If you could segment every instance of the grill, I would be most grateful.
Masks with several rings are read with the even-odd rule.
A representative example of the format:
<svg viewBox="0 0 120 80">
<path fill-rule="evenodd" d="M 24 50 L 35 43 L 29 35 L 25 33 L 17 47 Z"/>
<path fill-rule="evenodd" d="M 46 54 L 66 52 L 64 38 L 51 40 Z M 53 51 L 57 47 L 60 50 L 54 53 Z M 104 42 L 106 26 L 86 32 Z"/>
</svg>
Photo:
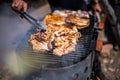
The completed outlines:
<svg viewBox="0 0 120 80">
<path fill-rule="evenodd" d="M 24 70 L 28 71 L 28 75 L 30 70 L 30 72 L 36 71 L 38 71 L 34 73 L 36 74 L 32 73 L 33 74 L 29 76 L 29 74 L 26 79 L 20 79 L 23 80 L 95 80 L 93 79 L 95 75 L 94 74 L 95 72 L 93 71 L 94 65 L 94 59 L 95 53 L 96 41 L 98 33 L 97 29 L 98 27 L 96 21 L 97 23 L 97 17 L 92 15 L 90 15 L 90 26 L 86 28 L 82 29 L 79 30 L 82 35 L 79 39 L 76 46 L 76 50 L 66 55 L 60 57 L 58 56 L 53 55 L 52 52 L 35 52 L 33 51 L 31 46 L 28 42 L 29 39 L 31 34 L 37 33 L 39 30 L 40 29 L 32 25 L 30 29 L 23 38 L 18 40 L 17 42 L 17 46 L 16 50 L 17 56 L 20 56 L 17 59 L 18 62 L 20 67 L 21 68 L 24 68 L 23 71 L 20 69 L 20 72 L 24 73 L 25 72 Z M 24 67 L 21 67 L 21 63 L 22 65 Z"/>
<path fill-rule="evenodd" d="M 76 50 L 66 55 L 60 57 L 58 56 L 53 55 L 51 52 L 42 52 L 44 53 L 35 52 L 33 51 L 31 45 L 29 45 L 28 41 L 31 34 L 35 33 L 37 32 L 37 28 L 34 26 L 31 27 L 31 28 L 25 36 L 26 37 L 22 37 L 24 38 L 18 41 L 19 42 L 16 50 L 17 54 L 21 57 L 20 58 L 24 60 L 23 62 L 31 62 L 35 64 L 33 65 L 34 64 L 30 65 L 32 64 L 27 64 L 25 65 L 30 66 L 35 68 L 50 69 L 55 69 L 68 67 L 76 64 L 80 62 L 86 58 L 89 54 L 90 52 L 91 42 L 93 34 L 93 28 L 94 30 L 93 24 L 94 26 L 94 19 L 92 15 L 90 19 L 91 23 L 90 26 L 87 28 L 86 28 L 79 30 L 81 32 L 82 36 L 83 37 L 80 37 L 78 42 L 76 46 Z"/>
</svg>

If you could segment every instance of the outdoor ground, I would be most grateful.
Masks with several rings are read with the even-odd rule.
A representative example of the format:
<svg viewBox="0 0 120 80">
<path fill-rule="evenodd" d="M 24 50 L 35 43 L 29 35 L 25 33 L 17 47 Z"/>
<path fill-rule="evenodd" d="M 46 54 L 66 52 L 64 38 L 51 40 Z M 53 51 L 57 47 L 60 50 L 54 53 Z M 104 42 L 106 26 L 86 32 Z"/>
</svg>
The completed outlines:
<svg viewBox="0 0 120 80">
<path fill-rule="evenodd" d="M 10 5 L 11 4 L 3 4 L 0 6 L 0 10 L 2 11 L 0 14 L 0 34 L 1 38 L 0 45 L 0 80 L 12 80 L 12 77 L 15 75 L 10 74 L 8 69 L 7 66 L 6 67 L 4 63 L 5 59 L 5 55 L 10 54 L 11 51 L 15 50 L 16 45 L 15 44 L 16 37 L 20 36 L 25 34 L 29 28 L 30 24 L 24 20 L 23 20 L 15 13 L 11 10 Z M 100 54 L 100 59 L 103 73 L 108 80 L 120 80 L 120 50 L 116 47 L 114 50 L 112 45 L 108 44 L 109 45 L 104 45 L 103 48 L 102 52 Z M 49 11 L 49 6 L 47 5 L 43 5 L 45 6 L 39 7 L 40 6 L 30 7 L 29 12 L 30 14 L 36 18 L 43 18 L 41 17 L 48 13 L 49 13 L 50 9 Z M 108 39 L 106 37 L 104 34 L 104 31 L 100 33 L 101 37 L 100 37 L 103 41 Z"/>
<path fill-rule="evenodd" d="M 115 48 L 112 44 L 108 43 L 109 44 L 105 44 L 104 43 L 103 48 L 100 54 L 99 58 L 101 62 L 102 71 L 105 76 L 108 80 L 120 80 L 120 50 L 117 45 L 116 47 L 115 45 Z M 102 31 L 100 35 L 102 34 L 101 38 L 103 41 L 103 43 L 105 39 L 107 39 L 105 36 L 104 31 Z"/>
</svg>

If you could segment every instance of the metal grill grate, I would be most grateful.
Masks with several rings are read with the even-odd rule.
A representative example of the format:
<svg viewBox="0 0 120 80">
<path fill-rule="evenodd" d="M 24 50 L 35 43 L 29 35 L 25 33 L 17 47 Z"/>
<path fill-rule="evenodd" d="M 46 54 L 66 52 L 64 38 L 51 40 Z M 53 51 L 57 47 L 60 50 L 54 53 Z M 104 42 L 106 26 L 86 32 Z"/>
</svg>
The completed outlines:
<svg viewBox="0 0 120 80">
<path fill-rule="evenodd" d="M 56 56 L 49 52 L 42 52 L 44 53 L 35 52 L 33 51 L 31 46 L 29 44 L 27 39 L 22 40 L 20 45 L 18 45 L 17 50 L 18 48 L 17 52 L 21 59 L 27 62 L 31 62 L 35 64 L 37 64 L 36 67 L 37 67 L 38 64 L 42 64 L 41 66 L 45 68 L 57 68 L 69 66 L 77 63 L 78 62 L 79 62 L 85 57 L 89 54 L 89 50 L 91 38 L 91 35 L 82 35 L 81 39 L 80 37 L 79 40 L 79 41 L 77 45 L 76 46 L 76 50 L 66 55 L 59 57 L 60 56 Z"/>
<path fill-rule="evenodd" d="M 92 35 L 93 25 L 94 21 L 92 20 L 91 19 L 91 23 L 90 27 L 82 29 L 80 31 L 82 35 L 83 36 L 79 38 L 79 42 L 77 43 L 76 50 L 66 55 L 59 57 L 54 55 L 50 52 L 42 52 L 44 53 L 35 52 L 33 51 L 31 46 L 29 45 L 28 41 L 31 34 L 36 33 L 36 31 L 34 30 L 36 30 L 34 26 L 32 26 L 32 27 L 28 32 L 26 36 L 21 40 L 20 39 L 16 50 L 16 51 L 18 55 L 19 55 L 22 60 L 24 60 L 23 62 L 29 63 L 28 65 L 34 66 L 36 68 L 41 68 L 39 67 L 48 68 L 60 68 L 65 67 L 76 64 L 77 63 L 84 59 L 84 58 L 88 56 L 90 49 L 89 51 L 91 41 L 92 39 Z"/>
</svg>

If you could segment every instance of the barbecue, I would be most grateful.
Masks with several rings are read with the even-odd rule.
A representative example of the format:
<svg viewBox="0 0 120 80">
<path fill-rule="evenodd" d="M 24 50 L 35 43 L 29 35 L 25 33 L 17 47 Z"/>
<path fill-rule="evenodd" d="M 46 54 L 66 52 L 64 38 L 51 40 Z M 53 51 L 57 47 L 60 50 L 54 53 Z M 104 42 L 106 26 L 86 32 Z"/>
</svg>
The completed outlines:
<svg viewBox="0 0 120 80">
<path fill-rule="evenodd" d="M 58 78 L 61 80 L 89 80 L 92 70 L 91 68 L 93 67 L 92 65 L 94 57 L 95 48 L 97 36 L 97 22 L 95 17 L 83 11 L 76 11 L 62 10 L 60 11 L 58 10 L 53 13 L 54 14 L 49 14 L 42 20 L 41 21 L 42 24 L 46 26 L 47 27 L 43 30 L 42 31 L 40 27 L 38 32 L 38 27 L 34 27 L 37 25 L 32 26 L 31 28 L 25 36 L 19 43 L 16 50 L 19 56 L 19 57 L 23 63 L 24 67 L 27 67 L 24 69 L 27 69 L 32 70 L 32 71 L 37 69 L 39 72 L 39 78 L 45 80 L 57 80 Z M 76 24 L 77 23 L 76 21 L 66 20 L 70 17 L 69 16 L 73 18 L 74 17 L 81 20 L 82 19 L 86 20 L 85 23 L 85 24 Z M 58 47 L 64 47 L 68 46 L 66 44 L 67 44 L 71 46 L 71 47 L 68 47 L 68 51 L 66 48 L 65 51 L 67 52 L 58 52 L 62 50 Z M 68 40 L 68 43 L 66 38 L 69 38 L 70 36 L 70 39 L 73 39 L 73 43 L 71 45 Z M 65 31 L 60 31 L 64 29 L 64 30 L 68 29 L 69 32 Z M 53 52 L 57 49 L 59 51 L 55 51 L 59 53 L 57 53 Z M 76 35 L 74 39 L 72 36 L 72 35 Z M 78 15 L 79 12 L 82 15 Z M 57 18 L 60 17 L 60 19 L 54 19 Z M 62 46 L 61 43 L 65 45 Z M 85 13 L 84 15 L 81 13 Z M 64 39 L 66 39 L 65 41 L 64 43 Z M 68 33 L 70 34 L 68 35 L 67 35 Z M 62 42 L 63 39 L 63 43 Z M 64 75 L 65 73 L 65 77 Z"/>
<path fill-rule="evenodd" d="M 54 14 L 49 14 L 45 16 L 45 18 L 40 22 L 45 26 L 41 27 L 44 28 L 45 29 L 38 28 L 41 30 L 37 31 L 38 27 L 34 27 L 37 25 L 35 25 L 37 20 L 33 19 L 30 15 L 26 13 L 22 13 L 22 17 L 26 17 L 27 15 L 27 20 L 31 21 L 35 22 L 34 26 L 33 27 L 31 31 L 30 29 L 30 34 L 29 32 L 26 38 L 25 36 L 25 40 L 20 40 L 22 41 L 20 45 L 18 46 L 17 50 L 19 53 L 25 55 L 22 57 L 26 58 L 24 57 L 28 55 L 33 55 L 30 57 L 34 58 L 34 56 L 39 57 L 40 59 L 39 63 L 40 62 L 47 68 L 51 68 L 55 65 L 58 65 L 56 68 L 68 66 L 78 62 L 84 59 L 89 54 L 89 50 L 92 37 L 93 27 L 93 23 L 94 23 L 93 19 L 90 18 L 89 13 L 84 12 L 80 11 L 81 10 L 74 12 L 76 11 L 64 10 L 66 11 L 62 10 L 60 11 L 58 10 L 53 13 Z M 69 16 L 73 16 L 77 17 L 81 19 L 87 20 L 86 26 L 85 24 L 81 25 L 82 28 L 80 28 L 80 25 L 78 25 L 71 23 L 66 22 L 66 20 Z M 32 19 L 33 20 L 29 20 L 28 18 Z M 64 64 L 67 62 L 69 64 Z M 78 13 L 80 13 L 79 15 L 78 17 Z M 61 13 L 56 13 L 59 12 Z M 50 64 L 45 64 L 48 63 Z M 42 26 L 38 26 L 40 27 Z M 43 58 L 44 56 L 44 60 Z M 66 15 L 68 16 L 65 16 Z M 58 19 L 59 18 L 61 19 Z"/>
</svg>

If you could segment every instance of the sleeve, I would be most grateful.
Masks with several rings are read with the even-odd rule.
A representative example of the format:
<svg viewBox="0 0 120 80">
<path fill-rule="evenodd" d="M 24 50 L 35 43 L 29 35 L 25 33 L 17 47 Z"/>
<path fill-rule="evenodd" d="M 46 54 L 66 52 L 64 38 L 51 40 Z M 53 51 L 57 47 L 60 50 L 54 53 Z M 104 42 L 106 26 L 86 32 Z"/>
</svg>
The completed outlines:
<svg viewBox="0 0 120 80">
<path fill-rule="evenodd" d="M 117 20 L 114 9 L 113 8 L 110 4 L 108 0 L 99 0 L 102 8 L 103 8 L 104 11 L 108 16 L 109 17 L 112 24 L 113 25 L 115 25 Z"/>
<path fill-rule="evenodd" d="M 84 0 L 84 1 L 87 5 L 90 4 L 91 0 Z"/>
</svg>

